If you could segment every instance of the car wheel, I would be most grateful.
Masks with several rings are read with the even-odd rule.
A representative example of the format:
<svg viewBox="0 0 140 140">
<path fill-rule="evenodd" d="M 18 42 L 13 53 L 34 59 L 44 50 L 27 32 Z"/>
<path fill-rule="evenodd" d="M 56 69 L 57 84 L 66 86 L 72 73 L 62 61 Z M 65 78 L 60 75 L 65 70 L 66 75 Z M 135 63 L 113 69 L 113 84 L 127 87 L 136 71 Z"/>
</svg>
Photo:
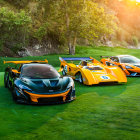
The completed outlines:
<svg viewBox="0 0 140 140">
<path fill-rule="evenodd" d="M 13 101 L 17 103 L 17 96 L 15 86 L 12 92 L 12 95 Z"/>
<path fill-rule="evenodd" d="M 7 81 L 7 85 L 8 89 L 13 90 L 13 82 L 11 80 L 14 80 L 12 79 L 10 80 L 10 74 L 8 72 Z"/>
<path fill-rule="evenodd" d="M 79 73 L 81 72 L 77 73 L 75 77 L 77 78 L 75 79 L 81 83 L 83 83 L 83 79 L 81 73 Z"/>
<path fill-rule="evenodd" d="M 9 73 L 5 72 L 4 77 L 4 85 L 6 89 L 8 86 L 8 74 Z"/>
<path fill-rule="evenodd" d="M 64 68 L 63 67 L 62 75 L 65 76 L 66 76 L 66 72 Z"/>
<path fill-rule="evenodd" d="M 10 83 L 9 77 L 10 77 L 8 72 L 7 77 L 7 87 L 9 90 L 11 86 Z"/>
</svg>

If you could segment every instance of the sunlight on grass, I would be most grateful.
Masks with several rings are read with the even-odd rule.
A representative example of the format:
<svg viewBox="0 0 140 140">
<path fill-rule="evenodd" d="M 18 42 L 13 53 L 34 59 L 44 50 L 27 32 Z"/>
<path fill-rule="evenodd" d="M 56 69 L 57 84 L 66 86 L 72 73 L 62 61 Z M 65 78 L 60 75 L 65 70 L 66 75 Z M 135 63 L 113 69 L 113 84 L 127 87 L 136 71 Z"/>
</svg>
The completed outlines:
<svg viewBox="0 0 140 140">
<path fill-rule="evenodd" d="M 73 140 L 82 139 L 102 139 L 107 136 L 110 139 L 126 139 L 130 137 L 134 139 L 140 138 L 138 133 L 139 129 L 139 120 L 140 110 L 139 103 L 140 97 L 138 92 L 139 88 L 138 86 L 140 81 L 139 78 L 129 79 L 129 85 L 100 86 L 102 87 L 96 86 L 91 87 L 82 85 L 76 82 L 76 87 L 77 99 L 71 103 L 67 104 L 48 106 L 40 106 L 18 105 L 13 102 L 9 91 L 3 87 L 3 81 L 0 82 L 0 88 L 2 92 L 0 100 L 0 111 L 4 113 L 0 114 L 1 129 L 0 127 L 0 137 L 7 139 L 33 139 L 37 137 L 38 139 L 42 139 L 46 138 L 51 139 L 75 139 Z M 4 73 L 0 73 L 1 78 Z M 119 133 L 116 138 L 116 133 Z"/>
<path fill-rule="evenodd" d="M 40 140 L 45 139 L 57 140 L 55 139 L 74 140 L 91 140 L 89 139 L 101 140 L 105 139 L 110 140 L 136 140 L 140 139 L 140 94 L 139 90 L 140 82 L 140 77 L 134 78 L 128 78 L 128 83 L 123 85 L 90 86 L 86 86 L 79 83 L 75 81 L 76 91 L 76 100 L 70 103 L 57 105 L 45 106 L 39 106 L 25 105 L 15 104 L 12 99 L 11 94 L 8 90 L 4 88 L 3 79 L 4 72 L 1 72 L 0 75 L 1 79 L 0 84 L 0 125 L 1 123 L 0 132 L 0 139 L 5 140 L 11 139 L 15 140 L 17 139 L 26 140 L 36 139 Z M 99 55 L 111 55 L 121 53 L 135 54 L 135 56 L 139 56 L 139 50 L 137 51 L 134 50 L 130 52 L 128 49 L 112 48 L 107 48 L 103 47 L 102 49 L 89 47 L 89 52 L 85 55 L 84 54 L 84 50 L 81 46 L 81 52 L 75 56 L 81 56 L 82 53 L 85 56 L 93 56 L 99 60 Z M 49 56 L 35 57 L 28 57 L 23 59 L 41 59 L 47 58 L 50 64 L 54 65 L 58 71 L 60 63 L 58 59 L 59 55 L 47 55 Z M 8 60 L 12 60 L 15 58 L 5 58 Z M 112 50 L 110 54 L 107 50 Z M 67 56 L 66 54 L 61 56 Z M 3 66 L 2 62 L 1 64 L 2 68 Z"/>
</svg>

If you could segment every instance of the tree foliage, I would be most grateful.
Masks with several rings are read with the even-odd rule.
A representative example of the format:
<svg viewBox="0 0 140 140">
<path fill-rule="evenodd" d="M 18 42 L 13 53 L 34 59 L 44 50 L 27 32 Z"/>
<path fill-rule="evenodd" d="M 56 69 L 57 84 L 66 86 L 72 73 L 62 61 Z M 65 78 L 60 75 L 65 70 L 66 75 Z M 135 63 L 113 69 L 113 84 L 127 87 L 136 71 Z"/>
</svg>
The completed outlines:
<svg viewBox="0 0 140 140">
<path fill-rule="evenodd" d="M 22 10 L 22 11 L 16 13 L 12 11 L 5 7 L 1 8 L 0 9 L 0 47 L 5 46 L 10 47 L 15 51 L 19 49 L 24 46 L 25 48 L 28 35 L 29 26 L 31 22 L 31 18 Z"/>
<path fill-rule="evenodd" d="M 114 21 L 115 19 L 113 14 L 109 13 L 106 12 L 103 7 L 101 7 L 96 3 L 91 0 L 56 0 L 51 6 L 51 10 L 48 21 L 51 29 L 53 27 L 55 33 L 57 31 L 64 38 L 66 42 L 69 47 L 69 52 L 70 54 L 74 54 L 75 52 L 75 47 L 77 38 L 81 37 L 89 40 L 93 40 L 95 38 L 100 37 L 106 35 L 106 36 L 111 34 L 113 33 L 116 26 Z"/>
<path fill-rule="evenodd" d="M 27 41 L 43 43 L 47 38 L 56 39 L 57 43 L 64 46 L 68 46 L 70 54 L 74 54 L 75 50 L 75 46 L 77 42 L 77 39 L 85 39 L 90 41 L 99 40 L 103 39 L 108 40 L 114 37 L 114 40 L 125 42 L 132 45 L 137 44 L 140 39 L 140 31 L 139 33 L 140 25 L 140 18 L 139 14 L 140 10 L 140 4 L 134 0 L 135 1 L 127 0 L 73 0 L 12 0 L 0 0 L 0 6 L 4 6 L 4 8 L 0 7 L 0 46 L 10 47 L 14 50 L 17 50 L 22 47 L 27 45 Z M 116 26 L 118 30 L 115 32 Z M 111 35 L 115 33 L 116 34 L 117 35 Z M 133 38 L 136 37 L 137 39 Z"/>
<path fill-rule="evenodd" d="M 140 3 L 139 3 L 134 0 L 133 1 L 129 0 L 120 0 L 122 1 L 114 0 L 106 0 L 108 1 L 107 6 L 110 10 L 114 11 L 115 15 L 118 19 L 119 23 L 118 21 L 118 29 L 119 27 L 121 31 L 117 32 L 118 35 L 117 40 L 124 41 L 128 43 L 129 44 L 134 45 L 132 37 L 133 38 L 134 36 L 138 38 L 137 40 L 139 40 L 140 38 L 140 31 L 139 33 L 140 27 L 140 15 L 139 17 L 140 9 Z"/>
<path fill-rule="evenodd" d="M 20 9 L 21 8 L 25 8 L 26 7 L 30 0 L 4 0 L 9 3 L 10 3 L 10 4 L 15 6 L 16 8 Z"/>
</svg>

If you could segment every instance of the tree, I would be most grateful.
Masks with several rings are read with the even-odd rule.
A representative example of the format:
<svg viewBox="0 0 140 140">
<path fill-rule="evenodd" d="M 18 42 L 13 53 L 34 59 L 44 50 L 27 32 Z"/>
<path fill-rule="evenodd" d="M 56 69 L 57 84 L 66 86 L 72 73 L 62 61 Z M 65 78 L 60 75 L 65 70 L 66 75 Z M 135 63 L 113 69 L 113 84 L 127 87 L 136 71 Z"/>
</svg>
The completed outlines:
<svg viewBox="0 0 140 140">
<path fill-rule="evenodd" d="M 78 38 L 80 37 L 85 38 L 89 40 L 93 40 L 95 38 L 112 34 L 114 32 L 116 25 L 114 21 L 115 19 L 114 14 L 105 12 L 104 8 L 98 5 L 98 4 L 91 0 L 58 0 L 53 3 L 52 2 L 50 13 L 48 16 L 49 29 L 53 29 L 53 32 L 58 32 L 62 38 L 64 38 L 69 48 L 69 54 L 75 55 L 75 46 Z"/>
<path fill-rule="evenodd" d="M 26 11 L 21 11 L 17 13 L 8 9 L 7 7 L 4 7 L 0 8 L 0 32 L 0 47 L 2 48 L 4 46 L 9 47 L 14 51 L 16 52 L 19 49 L 24 46 L 25 48 L 28 35 L 29 24 L 31 23 L 31 18 L 24 12 Z"/>
</svg>

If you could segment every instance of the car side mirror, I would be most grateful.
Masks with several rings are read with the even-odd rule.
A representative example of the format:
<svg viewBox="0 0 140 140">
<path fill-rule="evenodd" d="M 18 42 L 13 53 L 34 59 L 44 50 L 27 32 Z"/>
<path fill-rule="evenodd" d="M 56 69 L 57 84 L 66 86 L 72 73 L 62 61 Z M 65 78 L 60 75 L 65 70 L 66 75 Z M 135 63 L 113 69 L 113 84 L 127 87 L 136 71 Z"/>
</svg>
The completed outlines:
<svg viewBox="0 0 140 140">
<path fill-rule="evenodd" d="M 17 77 L 19 77 L 20 73 L 18 70 L 14 69 L 12 69 L 13 74 Z"/>
</svg>

